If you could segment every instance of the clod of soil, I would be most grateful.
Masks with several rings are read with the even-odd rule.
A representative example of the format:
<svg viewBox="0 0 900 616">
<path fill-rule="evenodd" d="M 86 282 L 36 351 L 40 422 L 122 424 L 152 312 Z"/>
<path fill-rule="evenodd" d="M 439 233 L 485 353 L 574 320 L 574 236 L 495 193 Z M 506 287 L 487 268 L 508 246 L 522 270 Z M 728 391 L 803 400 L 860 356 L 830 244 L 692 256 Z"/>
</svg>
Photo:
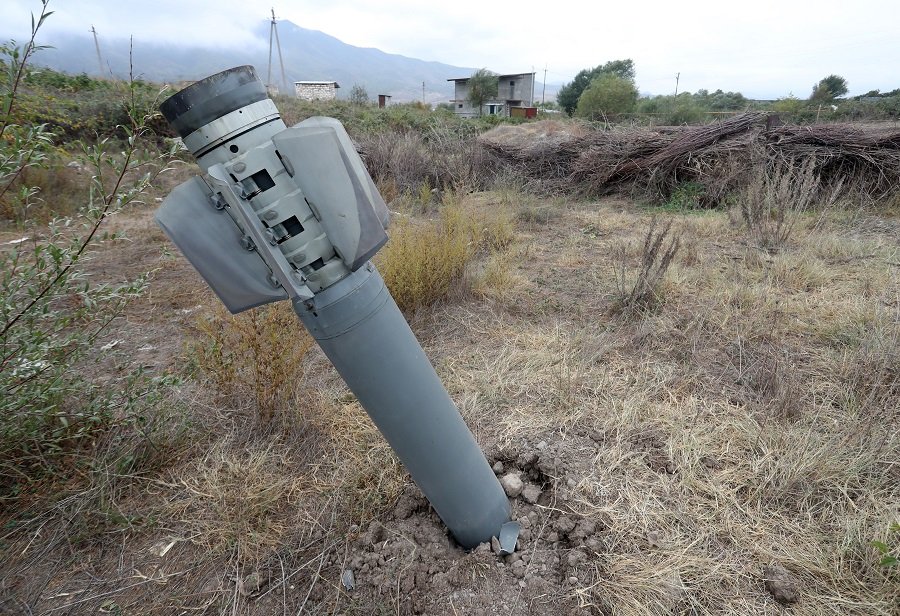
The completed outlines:
<svg viewBox="0 0 900 616">
<path fill-rule="evenodd" d="M 786 569 L 778 565 L 771 565 L 766 567 L 763 572 L 766 590 L 780 603 L 785 604 L 791 604 L 797 602 L 800 598 L 797 581 Z"/>
<path fill-rule="evenodd" d="M 511 498 L 516 498 L 523 492 L 524 484 L 522 480 L 517 472 L 511 472 L 501 477 L 500 482 L 507 496 Z"/>
</svg>

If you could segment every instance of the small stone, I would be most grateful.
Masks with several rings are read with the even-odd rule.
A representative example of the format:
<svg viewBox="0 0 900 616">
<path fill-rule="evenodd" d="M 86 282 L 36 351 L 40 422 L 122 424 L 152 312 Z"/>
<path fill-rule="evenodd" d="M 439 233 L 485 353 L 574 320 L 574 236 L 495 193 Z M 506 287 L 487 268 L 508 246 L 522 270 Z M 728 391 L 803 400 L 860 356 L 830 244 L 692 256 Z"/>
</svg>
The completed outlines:
<svg viewBox="0 0 900 616">
<path fill-rule="evenodd" d="M 345 589 L 345 590 L 350 591 L 355 588 L 355 577 L 353 572 L 350 568 L 343 571 L 341 578 L 341 582 Z"/>
<path fill-rule="evenodd" d="M 499 461 L 495 462 L 492 468 L 494 473 L 497 475 L 499 475 L 503 473 L 505 469 L 504 465 L 502 461 Z"/>
<path fill-rule="evenodd" d="M 490 542 L 483 542 L 476 547 L 475 550 L 476 553 L 487 553 L 491 551 L 492 547 Z"/>
<path fill-rule="evenodd" d="M 547 445 L 546 441 L 541 440 L 536 446 L 536 447 L 538 450 L 542 450 L 546 449 Z"/>
<path fill-rule="evenodd" d="M 528 584 L 524 581 L 526 580 L 520 580 L 519 583 L 518 583 L 521 588 L 525 588 L 527 585 Z"/>
<path fill-rule="evenodd" d="M 559 536 L 557 532 L 555 531 L 551 531 L 547 536 L 546 538 L 547 542 L 551 543 L 555 543 L 559 541 Z"/>
<path fill-rule="evenodd" d="M 507 496 L 511 498 L 517 497 L 522 492 L 524 485 L 518 473 L 512 472 L 504 475 L 500 478 L 500 482 Z"/>
<path fill-rule="evenodd" d="M 491 551 L 496 554 L 500 554 L 501 550 L 499 539 L 496 537 L 492 537 L 490 543 L 491 547 Z"/>
<path fill-rule="evenodd" d="M 537 503 L 541 495 L 541 489 L 537 486 L 530 483 L 524 487 L 521 494 L 524 500 L 531 504 Z"/>
<path fill-rule="evenodd" d="M 778 565 L 766 566 L 763 572 L 766 590 L 771 594 L 776 601 L 783 604 L 791 604 L 797 602 L 800 598 L 796 580 L 793 577 L 786 569 Z"/>
<path fill-rule="evenodd" d="M 577 486 L 577 482 L 572 478 L 568 478 L 566 481 L 566 485 L 570 488 L 574 488 Z"/>
<path fill-rule="evenodd" d="M 578 583 L 578 578 L 575 576 L 571 576 L 568 578 L 568 582 L 573 585 Z"/>
</svg>

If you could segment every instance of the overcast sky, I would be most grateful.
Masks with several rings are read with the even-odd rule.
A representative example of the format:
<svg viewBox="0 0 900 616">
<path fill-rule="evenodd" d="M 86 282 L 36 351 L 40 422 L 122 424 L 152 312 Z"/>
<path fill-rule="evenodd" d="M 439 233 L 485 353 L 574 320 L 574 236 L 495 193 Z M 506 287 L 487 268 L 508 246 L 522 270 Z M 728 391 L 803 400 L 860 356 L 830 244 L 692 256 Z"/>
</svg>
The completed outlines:
<svg viewBox="0 0 900 616">
<path fill-rule="evenodd" d="M 635 2 L 521 0 L 517 2 L 389 0 L 51 0 L 51 8 L 57 12 L 47 22 L 43 40 L 52 43 L 52 33 L 63 31 L 87 32 L 93 23 L 102 37 L 134 35 L 137 42 L 151 38 L 172 43 L 186 42 L 228 46 L 267 45 L 267 41 L 254 40 L 247 30 L 255 21 L 266 19 L 272 6 L 278 18 L 337 37 L 346 43 L 459 66 L 484 67 L 503 73 L 535 70 L 541 80 L 545 66 L 549 83 L 569 81 L 578 70 L 614 59 L 633 58 L 637 71 L 637 83 L 642 93 L 665 94 L 675 91 L 676 73 L 680 73 L 679 91 L 695 91 L 701 88 L 740 91 L 750 98 L 807 97 L 816 81 L 833 72 L 847 78 L 851 95 L 900 87 L 900 0 L 818 0 L 814 2 L 757 0 L 752 2 L 646 0 Z M 28 28 L 30 12 L 40 10 L 39 0 L 0 0 L 0 33 L 8 35 Z"/>
</svg>

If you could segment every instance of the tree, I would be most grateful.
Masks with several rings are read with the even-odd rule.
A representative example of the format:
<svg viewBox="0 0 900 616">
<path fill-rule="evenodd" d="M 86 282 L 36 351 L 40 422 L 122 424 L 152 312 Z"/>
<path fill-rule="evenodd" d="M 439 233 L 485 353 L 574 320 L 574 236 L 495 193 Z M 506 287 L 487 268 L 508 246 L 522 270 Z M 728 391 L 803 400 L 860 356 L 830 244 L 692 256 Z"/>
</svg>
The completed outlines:
<svg viewBox="0 0 900 616">
<path fill-rule="evenodd" d="M 364 86 L 358 84 L 354 84 L 351 89 L 349 95 L 349 101 L 353 104 L 362 106 L 367 104 L 369 100 L 369 96 Z"/>
<path fill-rule="evenodd" d="M 577 74 L 572 82 L 566 84 L 558 91 L 557 100 L 560 106 L 570 115 L 575 111 L 580 97 L 595 78 L 605 74 L 612 74 L 632 82 L 635 78 L 634 62 L 630 59 L 614 60 L 590 69 L 584 69 Z"/>
<path fill-rule="evenodd" d="M 598 115 L 612 115 L 631 112 L 635 107 L 638 97 L 638 91 L 633 81 L 611 73 L 606 73 L 594 78 L 581 95 L 577 104 L 576 115 L 592 119 Z"/>
<path fill-rule="evenodd" d="M 848 91 L 847 80 L 840 76 L 832 74 L 824 78 L 814 85 L 812 93 L 810 97 L 810 101 L 821 103 L 828 103 L 846 94 Z"/>
<path fill-rule="evenodd" d="M 785 97 L 779 98 L 773 102 L 771 106 L 772 110 L 781 113 L 785 113 L 792 114 L 797 113 L 802 109 L 803 105 L 802 101 L 791 93 L 790 93 Z"/>
<path fill-rule="evenodd" d="M 469 92 L 467 98 L 474 108 L 478 108 L 478 116 L 482 115 L 484 103 L 498 95 L 499 82 L 496 74 L 490 71 L 485 68 L 481 68 L 474 72 L 468 81 Z"/>
</svg>

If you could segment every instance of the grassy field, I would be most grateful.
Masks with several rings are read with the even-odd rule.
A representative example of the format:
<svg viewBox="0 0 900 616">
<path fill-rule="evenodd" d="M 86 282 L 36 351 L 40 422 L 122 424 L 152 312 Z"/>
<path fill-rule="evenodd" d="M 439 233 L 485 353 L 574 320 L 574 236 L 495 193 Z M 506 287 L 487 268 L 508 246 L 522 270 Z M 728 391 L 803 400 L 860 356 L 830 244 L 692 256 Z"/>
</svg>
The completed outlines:
<svg viewBox="0 0 900 616">
<path fill-rule="evenodd" d="M 898 545 L 898 419 L 900 344 L 900 223 L 895 206 L 873 211 L 839 208 L 799 217 L 790 238 L 776 254 L 756 248 L 737 212 L 661 212 L 621 198 L 585 202 L 539 198 L 508 189 L 459 196 L 452 207 L 509 223 L 509 238 L 475 253 L 448 299 L 409 313 L 414 329 L 491 462 L 499 462 L 541 489 L 537 501 L 514 500 L 515 515 L 529 522 L 520 557 L 499 558 L 487 551 L 468 554 L 454 547 L 393 456 L 326 361 L 281 308 L 233 319 L 223 314 L 200 280 L 154 226 L 148 205 L 110 221 L 128 230 L 130 242 L 100 250 L 90 264 L 97 278 L 113 280 L 155 268 L 148 291 L 99 339 L 151 371 L 186 377 L 166 394 L 171 426 L 164 455 L 134 475 L 102 478 L 63 474 L 3 510 L 2 606 L 7 612 L 62 613 L 359 613 L 772 613 L 789 601 L 795 614 L 895 614 L 900 594 L 899 569 L 880 565 L 879 540 L 895 555 Z M 680 244 L 667 271 L 644 305 L 623 306 L 640 270 L 648 227 L 654 217 L 671 224 Z M 291 361 L 272 366 L 251 349 L 285 344 L 284 328 L 293 331 Z M 255 391 L 237 376 L 248 372 L 282 388 L 277 399 Z M 431 203 L 400 227 L 435 224 L 444 205 Z M 347 568 L 356 574 L 353 591 L 339 583 Z M 246 349 L 228 358 L 229 344 Z"/>
</svg>

